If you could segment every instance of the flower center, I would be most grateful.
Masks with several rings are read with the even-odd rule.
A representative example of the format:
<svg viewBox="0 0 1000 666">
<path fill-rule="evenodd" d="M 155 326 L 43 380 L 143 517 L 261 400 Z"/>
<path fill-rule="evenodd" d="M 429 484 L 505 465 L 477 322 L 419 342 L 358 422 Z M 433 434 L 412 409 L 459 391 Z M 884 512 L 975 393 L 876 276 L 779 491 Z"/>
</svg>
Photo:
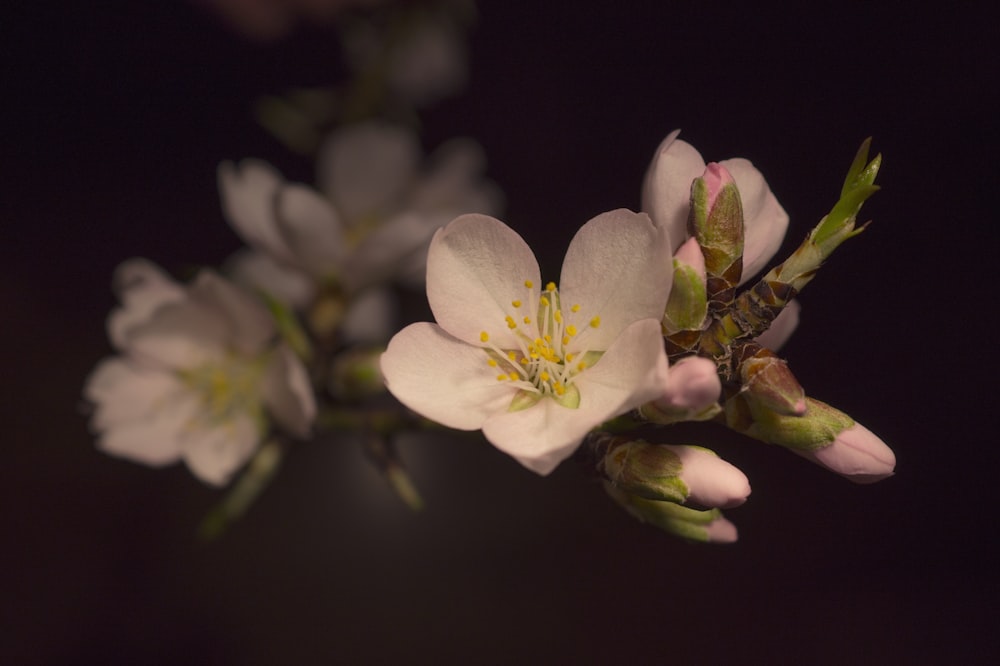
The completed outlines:
<svg viewBox="0 0 1000 666">
<path fill-rule="evenodd" d="M 589 350 L 586 345 L 587 331 L 600 327 L 600 316 L 582 312 L 580 304 L 574 304 L 564 313 L 556 284 L 550 281 L 539 294 L 531 280 L 525 280 L 523 284 L 525 289 L 524 299 L 511 300 L 505 319 L 505 327 L 514 334 L 517 346 L 511 349 L 503 349 L 492 343 L 489 331 L 481 331 L 480 339 L 488 353 L 487 364 L 498 371 L 497 381 L 514 383 L 521 389 L 511 405 L 512 410 L 521 409 L 535 403 L 540 397 L 549 396 L 564 406 L 575 408 L 579 403 L 579 392 L 573 384 L 574 378 L 599 359 L 603 351 Z"/>
<path fill-rule="evenodd" d="M 262 422 L 263 416 L 261 404 L 261 386 L 266 357 L 256 358 L 248 358 L 229 353 L 222 360 L 203 364 L 195 368 L 182 370 L 177 373 L 185 385 L 199 396 L 204 409 L 201 416 L 207 423 L 215 425 L 232 421 L 239 414 L 248 414 L 258 422 Z"/>
</svg>

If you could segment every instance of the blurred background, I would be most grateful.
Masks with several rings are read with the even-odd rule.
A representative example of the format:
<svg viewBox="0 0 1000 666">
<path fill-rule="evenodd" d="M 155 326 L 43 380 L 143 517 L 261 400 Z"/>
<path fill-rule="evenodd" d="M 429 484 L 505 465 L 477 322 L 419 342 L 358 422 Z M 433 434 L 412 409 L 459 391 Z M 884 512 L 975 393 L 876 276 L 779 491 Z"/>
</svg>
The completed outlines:
<svg viewBox="0 0 1000 666">
<path fill-rule="evenodd" d="M 726 514 L 741 530 L 737 545 L 711 546 L 684 543 L 633 521 L 572 463 L 541 479 L 477 438 L 406 439 L 400 448 L 428 507 L 414 515 L 395 498 L 349 437 L 323 439 L 299 447 L 247 517 L 214 544 L 198 540 L 195 526 L 223 494 L 199 483 L 181 466 L 155 471 L 97 452 L 80 395 L 87 374 L 110 349 L 105 336 L 112 270 L 123 259 L 143 255 L 170 269 L 219 263 L 240 245 L 220 214 L 215 167 L 226 158 L 263 157 L 294 180 L 313 181 L 312 163 L 275 140 L 253 117 L 254 101 L 295 88 L 334 85 L 346 75 L 336 12 L 258 9 L 267 20 L 203 2 L 44 3 L 4 9 L 0 276 L 6 461 L 0 468 L 0 662 L 15 664 L 652 663 L 991 663 L 996 656 L 997 534 L 989 508 L 998 467 L 995 415 L 995 241 L 997 41 L 983 3 L 960 3 L 952 11 L 900 2 L 811 4 L 781 10 L 686 3 L 555 3 L 483 1 L 468 37 L 468 86 L 419 113 L 425 149 L 454 136 L 473 136 L 485 147 L 491 176 L 507 194 L 506 220 L 536 249 L 546 275 L 555 275 L 571 233 L 591 216 L 616 207 L 638 208 L 642 175 L 659 141 L 675 127 L 710 160 L 746 156 L 762 171 L 792 219 L 783 253 L 790 252 L 833 202 L 859 142 L 871 134 L 884 159 L 879 192 L 863 211 L 872 227 L 840 249 L 802 296 L 802 324 L 783 353 L 809 393 L 841 408 L 881 435 L 898 453 L 897 476 L 874 486 L 857 486 L 785 452 L 711 428 L 713 448 L 748 474 L 754 489 L 749 503 Z"/>
</svg>

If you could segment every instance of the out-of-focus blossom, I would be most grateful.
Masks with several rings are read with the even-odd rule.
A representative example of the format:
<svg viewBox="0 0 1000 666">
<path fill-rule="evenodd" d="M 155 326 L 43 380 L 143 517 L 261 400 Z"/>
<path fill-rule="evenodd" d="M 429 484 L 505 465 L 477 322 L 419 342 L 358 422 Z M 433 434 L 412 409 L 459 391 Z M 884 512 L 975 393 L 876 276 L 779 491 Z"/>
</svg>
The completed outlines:
<svg viewBox="0 0 1000 666">
<path fill-rule="evenodd" d="M 367 299 L 368 315 L 385 318 L 391 309 L 384 293 L 362 294 L 365 290 L 394 278 L 421 284 L 426 264 L 426 247 L 435 231 L 462 212 L 496 213 L 502 197 L 494 184 L 481 178 L 485 160 L 480 147 L 470 140 L 455 140 L 442 146 L 422 168 L 420 147 L 416 135 L 402 128 L 374 122 L 347 127 L 331 135 L 319 155 L 319 189 L 287 182 L 272 166 L 257 160 L 220 164 L 219 177 L 223 209 L 233 228 L 251 248 L 230 262 L 235 280 L 263 290 L 299 309 L 311 304 L 323 288 L 345 293 L 352 302 Z M 356 326 L 372 326 L 370 317 Z"/>
<path fill-rule="evenodd" d="M 299 20 L 322 22 L 328 21 L 338 13 L 352 6 L 365 6 L 377 4 L 383 0 L 196 0 L 212 8 L 234 29 L 248 38 L 258 41 L 271 41 L 286 36 Z"/>
<path fill-rule="evenodd" d="M 428 257 L 427 294 L 437 324 L 417 322 L 393 337 L 381 362 L 388 389 L 407 407 L 446 426 L 466 430 L 482 429 L 487 440 L 538 474 L 547 474 L 572 453 L 591 429 L 605 421 L 657 397 L 663 390 L 668 368 L 659 326 L 672 278 L 666 237 L 645 215 L 619 210 L 602 214 L 585 224 L 572 240 L 563 265 L 560 289 L 553 282 L 541 287 L 539 267 L 529 247 L 519 235 L 498 220 L 483 215 L 463 215 L 435 234 Z"/>
<path fill-rule="evenodd" d="M 252 455 L 273 424 L 300 438 L 308 435 L 317 409 L 304 366 L 286 345 L 277 338 L 275 324 L 264 307 L 240 289 L 210 271 L 202 272 L 190 286 L 178 285 L 150 262 L 130 259 L 116 272 L 116 288 L 122 305 L 108 317 L 109 337 L 120 354 L 102 361 L 88 379 L 84 394 L 95 406 L 90 426 L 99 433 L 98 446 L 104 452 L 156 467 L 182 460 L 199 479 L 214 485 L 224 484 Z"/>
</svg>

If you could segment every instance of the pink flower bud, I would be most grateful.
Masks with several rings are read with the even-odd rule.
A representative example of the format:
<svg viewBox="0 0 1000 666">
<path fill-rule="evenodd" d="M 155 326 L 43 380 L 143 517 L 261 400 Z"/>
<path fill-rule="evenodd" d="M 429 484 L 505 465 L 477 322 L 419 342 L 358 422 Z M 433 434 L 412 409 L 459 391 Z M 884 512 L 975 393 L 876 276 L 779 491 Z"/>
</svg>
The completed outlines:
<svg viewBox="0 0 1000 666">
<path fill-rule="evenodd" d="M 707 210 L 712 210 L 719 195 L 723 188 L 727 185 L 735 182 L 730 173 L 721 164 L 714 162 L 708 163 L 702 177 L 705 182 L 708 197 L 707 204 Z"/>
<path fill-rule="evenodd" d="M 720 515 L 704 527 L 708 543 L 735 543 L 738 539 L 738 532 L 736 526 L 731 521 Z"/>
<path fill-rule="evenodd" d="M 838 434 L 832 443 L 825 447 L 813 450 L 792 449 L 797 453 L 857 483 L 865 484 L 879 481 L 893 475 L 896 461 L 893 451 L 876 435 L 860 424 L 855 423 Z"/>
<path fill-rule="evenodd" d="M 696 446 L 664 445 L 678 456 L 682 465 L 679 477 L 690 492 L 685 502 L 711 508 L 730 508 L 744 504 L 751 491 L 750 484 L 745 474 L 736 467 L 717 456 L 713 451 Z"/>
<path fill-rule="evenodd" d="M 718 401 L 721 391 L 721 386 L 716 365 L 712 360 L 700 357 L 687 357 L 670 366 L 663 395 L 653 403 L 656 407 L 664 411 L 697 413 L 709 407 Z"/>
</svg>

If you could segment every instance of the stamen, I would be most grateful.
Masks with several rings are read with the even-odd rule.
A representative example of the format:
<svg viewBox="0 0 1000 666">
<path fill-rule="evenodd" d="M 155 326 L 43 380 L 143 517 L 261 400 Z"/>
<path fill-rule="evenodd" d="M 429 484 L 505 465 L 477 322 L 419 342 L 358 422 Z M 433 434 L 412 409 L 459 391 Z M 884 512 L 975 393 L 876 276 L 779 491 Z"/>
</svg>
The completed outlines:
<svg viewBox="0 0 1000 666">
<path fill-rule="evenodd" d="M 484 343 L 489 341 L 489 335 L 486 331 L 482 331 L 480 335 L 480 339 L 482 343 L 483 341 Z"/>
<path fill-rule="evenodd" d="M 533 282 L 530 280 L 525 280 L 524 285 L 525 287 L 529 289 L 533 288 Z"/>
<path fill-rule="evenodd" d="M 511 304 L 512 304 L 513 307 L 517 308 L 521 307 L 522 303 L 520 300 L 513 300 Z"/>
<path fill-rule="evenodd" d="M 600 325 L 601 321 L 600 316 L 594 316 L 590 321 L 590 326 L 593 328 L 598 328 Z"/>
</svg>

